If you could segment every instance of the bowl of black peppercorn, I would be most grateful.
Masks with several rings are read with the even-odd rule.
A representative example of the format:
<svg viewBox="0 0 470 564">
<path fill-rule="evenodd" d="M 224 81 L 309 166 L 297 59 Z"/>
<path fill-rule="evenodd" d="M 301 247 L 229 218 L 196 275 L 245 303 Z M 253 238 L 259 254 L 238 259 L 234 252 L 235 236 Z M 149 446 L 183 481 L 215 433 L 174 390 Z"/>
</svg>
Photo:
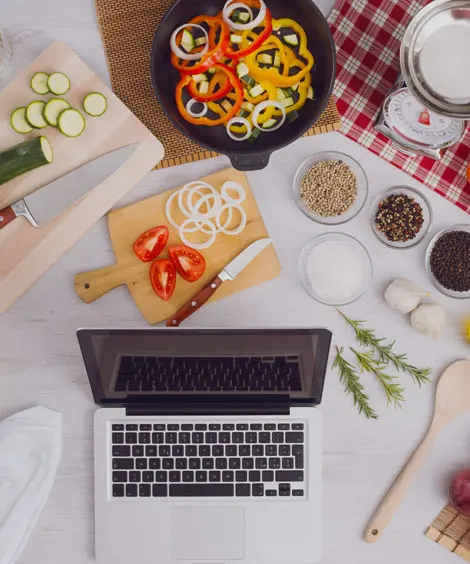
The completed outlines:
<svg viewBox="0 0 470 564">
<path fill-rule="evenodd" d="M 455 225 L 441 231 L 434 236 L 428 247 L 426 255 L 426 269 L 433 285 L 444 294 L 452 298 L 463 299 L 470 298 L 470 225 Z"/>
<path fill-rule="evenodd" d="M 381 242 L 394 249 L 405 249 L 413 247 L 422 241 L 429 231 L 432 223 L 432 212 L 430 203 L 425 196 L 413 188 L 405 186 L 398 186 L 387 189 L 374 200 L 371 211 L 371 226 L 374 233 Z"/>
</svg>

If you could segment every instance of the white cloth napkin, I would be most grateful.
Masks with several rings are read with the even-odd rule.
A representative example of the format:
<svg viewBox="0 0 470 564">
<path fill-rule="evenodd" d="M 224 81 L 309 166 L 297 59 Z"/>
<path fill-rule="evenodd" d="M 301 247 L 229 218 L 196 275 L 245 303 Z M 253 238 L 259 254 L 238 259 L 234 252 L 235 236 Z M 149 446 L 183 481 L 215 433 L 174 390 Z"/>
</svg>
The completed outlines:
<svg viewBox="0 0 470 564">
<path fill-rule="evenodd" d="M 0 422 L 0 564 L 13 564 L 24 547 L 50 493 L 61 456 L 61 432 L 62 414 L 39 406 L 18 413 Z"/>
</svg>

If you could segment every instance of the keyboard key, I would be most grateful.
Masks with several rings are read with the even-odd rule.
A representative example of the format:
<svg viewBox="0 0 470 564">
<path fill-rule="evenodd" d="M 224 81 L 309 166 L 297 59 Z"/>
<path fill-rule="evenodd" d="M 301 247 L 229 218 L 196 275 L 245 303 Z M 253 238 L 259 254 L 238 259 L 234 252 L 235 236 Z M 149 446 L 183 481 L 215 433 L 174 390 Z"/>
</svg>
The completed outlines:
<svg viewBox="0 0 470 564">
<path fill-rule="evenodd" d="M 112 474 L 112 479 L 114 483 L 123 483 L 127 482 L 127 476 L 128 476 L 126 471 L 114 471 Z"/>
<path fill-rule="evenodd" d="M 267 489 L 269 490 L 265 490 L 265 496 L 268 497 L 276 497 L 277 495 L 277 490 Z"/>
<path fill-rule="evenodd" d="M 222 429 L 225 431 L 231 431 L 235 429 L 235 425 L 233 424 L 223 424 Z"/>
<path fill-rule="evenodd" d="M 178 437 L 177 433 L 173 432 L 166 432 L 165 435 L 165 443 L 168 444 L 173 444 L 177 443 L 178 439 Z"/>
<path fill-rule="evenodd" d="M 188 463 L 186 458 L 177 458 L 175 462 L 175 468 L 179 470 L 185 470 L 187 469 L 187 465 Z"/>
<path fill-rule="evenodd" d="M 262 445 L 253 445 L 252 450 L 253 457 L 254 456 L 264 456 L 264 446 Z"/>
<path fill-rule="evenodd" d="M 279 448 L 279 455 L 282 456 L 290 456 L 291 454 L 291 449 L 290 445 L 280 445 Z M 278 453 L 274 453 L 275 456 Z"/>
<path fill-rule="evenodd" d="M 238 482 L 246 482 L 248 479 L 248 475 L 246 471 L 244 470 L 240 470 L 235 472 L 235 481 Z"/>
<path fill-rule="evenodd" d="M 212 456 L 215 457 L 223 456 L 224 454 L 224 447 L 220 445 L 214 445 L 212 448 Z"/>
<path fill-rule="evenodd" d="M 167 472 L 165 471 L 157 471 L 155 477 L 156 482 L 167 482 Z"/>
<path fill-rule="evenodd" d="M 197 447 L 194 445 L 187 445 L 185 448 L 185 456 L 190 457 L 198 456 L 197 455 Z"/>
<path fill-rule="evenodd" d="M 261 474 L 260 472 L 256 470 L 253 470 L 248 473 L 248 478 L 250 482 L 260 482 L 261 480 Z"/>
<path fill-rule="evenodd" d="M 294 467 L 294 459 L 292 458 L 283 458 L 282 461 L 282 468 L 285 469 L 293 469 Z"/>
<path fill-rule="evenodd" d="M 302 423 L 293 423 L 292 426 L 292 430 L 303 430 L 304 428 L 304 424 Z M 298 491 L 302 491 L 300 490 L 295 490 Z"/>
<path fill-rule="evenodd" d="M 281 462 L 280 458 L 269 458 L 268 465 L 270 469 L 279 469 L 281 466 Z"/>
<path fill-rule="evenodd" d="M 136 459 L 136 469 L 141 470 L 146 470 L 147 468 L 147 459 L 145 458 L 140 458 Z"/>
<path fill-rule="evenodd" d="M 217 443 L 217 433 L 213 432 L 206 432 L 205 435 L 205 442 L 208 444 L 212 444 Z"/>
<path fill-rule="evenodd" d="M 137 497 L 138 495 L 138 488 L 137 484 L 126 484 L 126 497 Z"/>
<path fill-rule="evenodd" d="M 235 445 L 227 445 L 225 448 L 225 455 L 229 457 L 233 457 L 237 456 L 237 446 Z"/>
<path fill-rule="evenodd" d="M 125 457 L 130 456 L 131 452 L 131 450 L 130 446 L 126 445 L 118 445 L 112 447 L 112 453 L 113 457 Z"/>
<path fill-rule="evenodd" d="M 275 472 L 276 482 L 296 482 L 304 480 L 304 472 L 295 470 L 283 470 Z"/>
<path fill-rule="evenodd" d="M 236 496 L 239 497 L 246 497 L 250 496 L 251 493 L 250 488 L 250 484 L 236 484 Z"/>
<path fill-rule="evenodd" d="M 150 424 L 140 424 L 140 431 L 151 431 L 152 429 L 152 425 Z"/>
<path fill-rule="evenodd" d="M 184 431 L 192 431 L 193 429 L 193 424 L 182 424 L 181 426 L 181 430 Z"/>
<path fill-rule="evenodd" d="M 152 470 L 160 470 L 161 464 L 161 463 L 160 459 L 156 458 L 152 458 L 150 459 L 149 460 L 149 468 Z"/>
<path fill-rule="evenodd" d="M 172 448 L 172 456 L 175 457 L 180 457 L 184 456 L 184 447 L 181 445 L 173 445 Z"/>
<path fill-rule="evenodd" d="M 264 485 L 260 483 L 256 484 L 252 484 L 252 495 L 255 497 L 263 496 L 264 494 Z"/>
<path fill-rule="evenodd" d="M 302 489 L 293 489 L 292 491 L 292 495 L 295 496 L 303 496 L 304 494 L 304 490 Z"/>
<path fill-rule="evenodd" d="M 155 431 L 165 431 L 166 426 L 164 425 L 166 424 L 154 424 L 153 429 Z"/>
<path fill-rule="evenodd" d="M 267 458 L 257 458 L 255 461 L 255 468 L 258 469 L 266 469 L 267 467 Z"/>
<path fill-rule="evenodd" d="M 171 458 L 166 458 L 162 459 L 162 468 L 165 470 L 172 470 L 174 467 L 174 460 Z"/>
<path fill-rule="evenodd" d="M 207 430 L 207 424 L 196 424 L 195 426 L 195 430 L 198 431 L 203 431 Z"/>
<path fill-rule="evenodd" d="M 275 443 L 283 443 L 284 441 L 284 433 L 282 432 L 276 432 L 272 433 L 272 442 Z"/>
<path fill-rule="evenodd" d="M 267 470 L 262 472 L 262 481 L 265 482 L 270 482 L 274 481 L 274 472 L 270 470 Z"/>
<path fill-rule="evenodd" d="M 197 470 L 201 468 L 201 462 L 199 458 L 193 458 L 189 459 L 189 468 L 192 469 Z"/>
<path fill-rule="evenodd" d="M 115 444 L 123 444 L 124 442 L 124 434 L 119 432 L 113 432 L 112 435 L 112 442 Z"/>
<path fill-rule="evenodd" d="M 112 466 L 114 470 L 133 470 L 134 468 L 134 461 L 132 458 L 128 458 L 118 459 L 114 458 L 112 462 Z"/>
<path fill-rule="evenodd" d="M 290 428 L 290 424 L 286 423 L 282 423 L 278 424 L 278 429 L 281 430 L 289 430 Z"/>
<path fill-rule="evenodd" d="M 193 432 L 191 435 L 192 443 L 197 444 L 203 443 L 204 441 L 204 433 L 200 432 Z"/>
<path fill-rule="evenodd" d="M 278 448 L 277 445 L 267 445 L 266 448 L 266 456 L 277 456 L 278 452 Z"/>
<path fill-rule="evenodd" d="M 235 470 L 240 469 L 241 465 L 241 460 L 238 458 L 230 458 L 229 460 L 228 467 L 233 470 Z"/>
<path fill-rule="evenodd" d="M 250 445 L 240 445 L 239 448 L 239 456 L 243 456 L 243 457 L 247 456 L 251 456 L 251 449 Z"/>
<path fill-rule="evenodd" d="M 254 459 L 252 458 L 243 458 L 242 461 L 242 468 L 245 469 L 253 469 L 254 467 Z"/>
<path fill-rule="evenodd" d="M 112 493 L 113 497 L 124 497 L 125 493 L 125 488 L 124 484 L 120 483 L 116 483 L 118 484 L 113 484 Z"/>
<path fill-rule="evenodd" d="M 225 458 L 216 458 L 215 461 L 215 468 L 221 470 L 223 470 L 227 468 L 227 459 Z"/>
<path fill-rule="evenodd" d="M 221 472 L 217 470 L 215 471 L 210 471 L 209 474 L 209 481 L 212 482 L 220 482 L 221 480 Z"/>
<path fill-rule="evenodd" d="M 170 471 L 169 474 L 169 482 L 180 482 L 181 480 L 181 475 L 180 471 Z"/>
<path fill-rule="evenodd" d="M 157 444 L 162 444 L 164 441 L 164 434 L 161 432 L 154 433 L 156 432 L 152 433 L 152 443 Z"/>
<path fill-rule="evenodd" d="M 165 484 L 153 484 L 152 489 L 152 496 L 155 497 L 166 497 L 167 495 L 167 485 Z"/>
<path fill-rule="evenodd" d="M 262 424 L 257 423 L 254 423 L 250 424 L 250 430 L 262 430 Z"/>
<path fill-rule="evenodd" d="M 222 481 L 225 482 L 232 482 L 234 479 L 234 475 L 233 471 L 229 470 L 226 470 L 222 472 Z"/>
<path fill-rule="evenodd" d="M 219 424 L 209 424 L 209 430 L 212 431 L 217 431 L 221 430 L 221 425 Z"/>
<path fill-rule="evenodd" d="M 137 442 L 137 437 L 138 439 L 137 433 L 133 432 L 126 432 L 125 436 L 125 440 L 127 444 L 136 444 Z"/>
<path fill-rule="evenodd" d="M 150 497 L 151 495 L 151 485 L 147 483 L 143 484 L 140 484 L 139 487 L 139 497 Z"/>
<path fill-rule="evenodd" d="M 143 482 L 154 482 L 154 472 L 152 471 L 144 471 L 142 474 L 142 478 Z"/>
<path fill-rule="evenodd" d="M 206 445 L 200 445 L 199 448 L 199 456 L 202 457 L 206 457 L 211 455 L 211 451 L 210 446 Z"/>
<path fill-rule="evenodd" d="M 145 455 L 148 457 L 156 457 L 158 452 L 158 450 L 156 445 L 149 445 L 145 447 Z"/>
<path fill-rule="evenodd" d="M 276 425 L 271 423 L 267 423 L 265 424 L 264 425 L 264 430 L 274 430 L 276 429 Z"/>
<path fill-rule="evenodd" d="M 135 457 L 140 457 L 144 456 L 144 447 L 141 445 L 134 445 L 132 448 L 132 455 Z"/>
<path fill-rule="evenodd" d="M 231 442 L 231 438 L 230 433 L 224 432 L 220 432 L 218 437 L 219 443 L 224 444 L 230 443 Z"/>
<path fill-rule="evenodd" d="M 163 445 L 159 446 L 159 456 L 162 457 L 166 456 L 170 456 L 171 450 L 169 445 Z"/>
<path fill-rule="evenodd" d="M 254 443 L 258 442 L 258 440 L 257 433 L 253 432 L 248 432 L 246 433 L 245 434 L 245 441 L 248 443 Z"/>
<path fill-rule="evenodd" d="M 214 459 L 212 458 L 203 458 L 202 461 L 202 468 L 208 470 L 210 470 L 214 468 Z"/>
<path fill-rule="evenodd" d="M 170 431 L 179 431 L 180 426 L 178 425 L 180 424 L 168 424 L 167 426 L 167 430 Z"/>
<path fill-rule="evenodd" d="M 288 443 L 303 443 L 304 441 L 304 433 L 302 432 L 287 432 L 285 438 L 285 442 Z"/>
<path fill-rule="evenodd" d="M 236 444 L 239 444 L 244 442 L 244 437 L 243 433 L 239 432 L 235 432 L 233 433 L 232 434 L 232 442 Z"/>
<path fill-rule="evenodd" d="M 151 436 L 150 433 L 145 432 L 141 432 L 140 434 L 139 432 L 139 443 L 144 444 L 149 444 Z"/>
<path fill-rule="evenodd" d="M 137 431 L 138 429 L 138 425 L 136 424 L 127 424 L 126 426 L 126 430 L 129 431 Z"/>
<path fill-rule="evenodd" d="M 213 484 L 212 483 L 206 484 L 199 484 L 195 483 L 193 484 L 171 484 L 169 489 L 170 491 L 170 497 L 234 497 L 234 485 L 229 483 Z"/>
<path fill-rule="evenodd" d="M 208 478 L 207 471 L 196 471 L 195 475 L 196 479 L 196 482 L 207 482 L 207 476 Z"/>
<path fill-rule="evenodd" d="M 115 431 L 124 431 L 124 425 L 122 424 L 113 424 L 112 426 L 112 430 Z"/>
<path fill-rule="evenodd" d="M 238 430 L 245 431 L 249 429 L 248 424 L 240 423 L 238 424 L 236 424 L 236 429 Z"/>
<path fill-rule="evenodd" d="M 187 432 L 180 432 L 178 436 L 178 440 L 180 444 L 189 444 L 191 441 L 191 433 Z"/>
</svg>

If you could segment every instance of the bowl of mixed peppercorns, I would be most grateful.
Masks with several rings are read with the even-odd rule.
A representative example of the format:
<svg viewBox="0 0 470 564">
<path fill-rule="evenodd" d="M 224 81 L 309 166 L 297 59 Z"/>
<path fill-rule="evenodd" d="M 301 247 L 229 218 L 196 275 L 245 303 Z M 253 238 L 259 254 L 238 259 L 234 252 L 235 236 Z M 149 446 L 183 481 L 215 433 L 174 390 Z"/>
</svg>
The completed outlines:
<svg viewBox="0 0 470 564">
<path fill-rule="evenodd" d="M 470 226 L 462 225 L 456 225 L 443 230 L 436 234 L 429 244 L 426 255 L 426 268 L 431 281 L 438 290 L 450 297 L 463 299 L 470 298 Z"/>
<path fill-rule="evenodd" d="M 386 190 L 377 197 L 372 206 L 371 222 L 372 230 L 381 242 L 390 247 L 400 249 L 410 248 L 422 241 L 430 229 L 432 221 L 432 213 L 430 204 L 426 198 L 418 191 L 409 187 L 397 186 Z"/>
<path fill-rule="evenodd" d="M 311 219 L 321 224 L 336 225 L 344 223 L 352 219 L 362 210 L 368 195 L 368 183 L 364 171 L 357 161 L 347 155 L 337 152 L 330 151 L 320 153 L 302 163 L 297 172 L 294 179 L 294 198 L 302 212 Z"/>
</svg>

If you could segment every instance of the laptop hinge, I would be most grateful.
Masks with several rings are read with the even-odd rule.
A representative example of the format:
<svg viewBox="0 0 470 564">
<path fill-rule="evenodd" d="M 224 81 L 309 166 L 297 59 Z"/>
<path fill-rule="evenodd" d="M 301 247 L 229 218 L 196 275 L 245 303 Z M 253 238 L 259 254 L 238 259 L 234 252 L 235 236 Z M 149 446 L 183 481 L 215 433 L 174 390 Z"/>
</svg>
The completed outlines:
<svg viewBox="0 0 470 564">
<path fill-rule="evenodd" d="M 256 404 L 252 403 L 241 404 L 241 403 L 232 404 L 212 402 L 182 403 L 170 404 L 166 403 L 147 405 L 134 405 L 126 407 L 126 416 L 160 416 L 164 415 L 173 416 L 197 416 L 201 415 L 212 416 L 224 416 L 231 415 L 235 416 L 246 415 L 258 416 L 275 415 L 290 415 L 290 407 L 288 403 L 276 403 L 270 402 L 265 404 L 261 403 Z"/>
</svg>

